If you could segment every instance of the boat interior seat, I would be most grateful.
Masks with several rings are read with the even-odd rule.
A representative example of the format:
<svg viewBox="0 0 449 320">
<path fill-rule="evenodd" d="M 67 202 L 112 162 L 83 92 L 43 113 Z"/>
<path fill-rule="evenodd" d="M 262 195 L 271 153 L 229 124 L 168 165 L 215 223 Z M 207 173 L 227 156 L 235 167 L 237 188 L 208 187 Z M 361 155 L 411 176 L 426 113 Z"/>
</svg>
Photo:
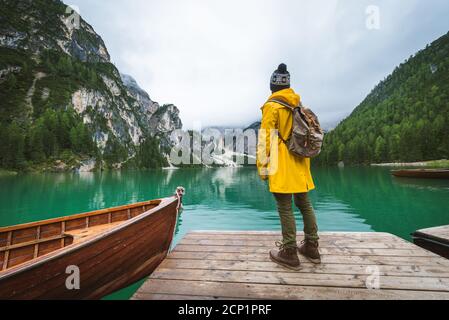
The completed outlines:
<svg viewBox="0 0 449 320">
<path fill-rule="evenodd" d="M 106 231 L 114 227 L 119 224 L 123 223 L 125 221 L 120 221 L 111 223 L 107 224 L 104 224 L 87 228 L 74 230 L 70 231 L 64 233 L 65 236 L 68 236 L 73 238 L 73 243 L 81 242 L 86 240 L 93 236 Z"/>
</svg>

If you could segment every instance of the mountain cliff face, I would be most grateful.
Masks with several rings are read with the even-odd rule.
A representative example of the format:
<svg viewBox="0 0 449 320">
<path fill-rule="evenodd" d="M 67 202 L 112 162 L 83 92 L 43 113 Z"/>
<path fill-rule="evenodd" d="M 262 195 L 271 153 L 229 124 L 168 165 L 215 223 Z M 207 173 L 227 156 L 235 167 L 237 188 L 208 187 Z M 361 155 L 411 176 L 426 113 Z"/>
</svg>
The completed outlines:
<svg viewBox="0 0 449 320">
<path fill-rule="evenodd" d="M 173 105 L 160 105 L 152 100 L 131 76 L 121 74 L 111 62 L 106 46 L 101 38 L 88 23 L 78 16 L 73 10 L 57 0 L 22 0 L 18 1 L 0 0 L 0 133 L 7 142 L 4 147 L 17 145 L 6 156 L 0 159 L 0 167 L 23 167 L 33 164 L 64 160 L 71 163 L 70 168 L 80 168 L 86 160 L 91 168 L 92 160 L 100 166 L 120 167 L 125 164 L 139 166 L 144 165 L 146 159 L 141 159 L 142 145 L 158 149 L 150 152 L 151 158 L 157 158 L 152 165 L 163 165 L 165 161 L 164 151 L 170 146 L 169 136 L 172 131 L 182 127 L 178 109 Z"/>
<path fill-rule="evenodd" d="M 1 29 L 0 42 L 1 46 L 13 49 L 24 49 L 30 53 L 37 54 L 47 49 L 57 49 L 84 62 L 110 62 L 110 57 L 105 45 L 100 36 L 96 34 L 92 27 L 82 19 L 78 21 L 72 15 L 74 11 L 61 3 L 63 2 L 52 0 L 27 0 L 15 1 L 1 0 Z"/>
<path fill-rule="evenodd" d="M 316 163 L 327 164 L 335 164 L 341 161 L 351 164 L 362 164 L 403 161 L 408 162 L 449 158 L 449 33 L 448 33 L 435 41 L 400 65 L 384 81 L 380 82 L 357 108 L 333 130 L 326 135 L 322 154 L 316 159 Z"/>
</svg>

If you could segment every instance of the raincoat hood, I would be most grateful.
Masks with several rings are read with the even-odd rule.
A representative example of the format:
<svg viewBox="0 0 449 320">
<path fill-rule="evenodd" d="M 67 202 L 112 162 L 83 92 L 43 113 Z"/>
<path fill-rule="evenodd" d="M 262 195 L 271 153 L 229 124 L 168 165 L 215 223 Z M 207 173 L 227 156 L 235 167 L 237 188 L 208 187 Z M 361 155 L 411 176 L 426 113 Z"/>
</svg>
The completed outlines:
<svg viewBox="0 0 449 320">
<path fill-rule="evenodd" d="M 270 96 L 268 100 L 273 99 L 280 100 L 287 103 L 292 106 L 298 106 L 301 100 L 300 95 L 296 94 L 294 90 L 290 88 L 282 90 L 281 90 L 274 93 Z"/>
</svg>

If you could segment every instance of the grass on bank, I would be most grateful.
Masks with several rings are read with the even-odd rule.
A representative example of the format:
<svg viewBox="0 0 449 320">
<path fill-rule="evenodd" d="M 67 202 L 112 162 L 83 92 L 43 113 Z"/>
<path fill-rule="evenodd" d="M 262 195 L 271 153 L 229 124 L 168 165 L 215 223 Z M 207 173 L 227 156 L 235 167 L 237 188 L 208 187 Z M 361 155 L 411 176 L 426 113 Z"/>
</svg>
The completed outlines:
<svg viewBox="0 0 449 320">
<path fill-rule="evenodd" d="M 15 171 L 3 170 L 5 169 L 0 169 L 0 177 L 10 176 L 14 176 L 18 174 L 19 173 Z"/>
<path fill-rule="evenodd" d="M 448 168 L 449 170 L 449 160 L 443 159 L 444 160 L 439 160 L 431 161 L 427 162 L 427 166 L 433 168 Z"/>
<path fill-rule="evenodd" d="M 449 160 L 445 159 L 444 159 L 439 160 L 420 161 L 416 162 L 401 162 L 381 163 L 377 163 L 371 164 L 371 166 L 378 167 L 409 167 L 430 168 L 445 168 L 449 169 Z"/>
</svg>

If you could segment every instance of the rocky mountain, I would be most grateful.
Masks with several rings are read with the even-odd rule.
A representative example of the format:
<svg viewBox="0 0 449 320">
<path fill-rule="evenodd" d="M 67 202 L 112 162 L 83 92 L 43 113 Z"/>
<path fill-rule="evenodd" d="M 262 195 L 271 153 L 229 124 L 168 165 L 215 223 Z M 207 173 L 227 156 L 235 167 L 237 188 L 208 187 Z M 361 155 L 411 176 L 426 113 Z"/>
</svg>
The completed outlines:
<svg viewBox="0 0 449 320">
<path fill-rule="evenodd" d="M 0 166 L 18 168 L 57 161 L 70 162 L 69 168 L 81 168 L 84 162 L 96 161 L 98 166 L 120 167 L 125 164 L 136 166 L 164 166 L 167 150 L 171 144 L 169 137 L 171 132 L 182 127 L 178 108 L 172 104 L 160 105 L 152 100 L 130 75 L 121 74 L 111 62 L 105 43 L 89 24 L 85 21 L 70 7 L 58 0 L 0 0 L 0 134 L 6 143 L 4 147 L 12 146 L 14 150 L 6 151 L 9 154 L 0 158 Z M 155 150 L 141 150 L 150 146 Z"/>
<path fill-rule="evenodd" d="M 124 74 L 120 74 L 122 80 L 124 85 L 128 88 L 128 92 L 135 100 L 139 102 L 143 109 L 142 112 L 147 112 L 151 115 L 155 113 L 159 108 L 159 104 L 151 100 L 147 92 L 140 88 L 136 81 L 132 76 Z"/>
<path fill-rule="evenodd" d="M 245 129 L 236 127 L 232 128 L 222 127 L 208 127 L 201 130 L 201 132 L 197 131 L 191 131 L 185 132 L 185 136 L 181 140 L 176 142 L 177 148 L 184 150 L 192 150 L 190 158 L 190 163 L 183 163 L 182 166 L 226 167 L 238 167 L 242 166 L 255 165 L 256 161 L 257 137 L 260 123 L 255 123 L 253 128 L 249 127 Z"/>
<path fill-rule="evenodd" d="M 4 47 L 12 49 L 22 49 L 34 54 L 38 54 L 45 50 L 57 49 L 83 62 L 110 62 L 110 56 L 102 39 L 87 22 L 79 18 L 74 10 L 66 6 L 61 1 L 43 0 L 25 0 L 15 1 L 1 0 L 1 27 L 0 44 Z"/>
<path fill-rule="evenodd" d="M 251 130 L 258 131 L 260 129 L 261 123 L 260 121 L 257 121 L 253 123 L 243 130 L 247 131 L 245 130 Z"/>
</svg>

